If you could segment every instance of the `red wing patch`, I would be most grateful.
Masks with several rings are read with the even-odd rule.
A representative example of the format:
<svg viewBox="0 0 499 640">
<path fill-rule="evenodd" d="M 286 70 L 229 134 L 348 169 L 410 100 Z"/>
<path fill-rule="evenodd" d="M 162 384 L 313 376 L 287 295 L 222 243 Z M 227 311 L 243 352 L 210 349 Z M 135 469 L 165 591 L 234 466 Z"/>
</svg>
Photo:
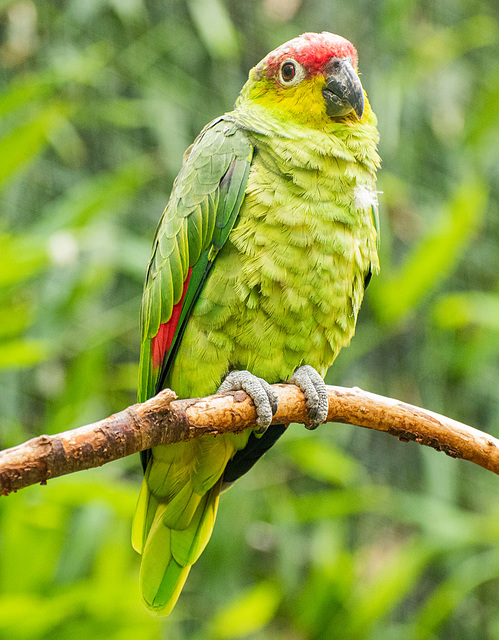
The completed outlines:
<svg viewBox="0 0 499 640">
<path fill-rule="evenodd" d="M 161 366 L 165 355 L 171 348 L 173 340 L 182 311 L 182 307 L 188 287 L 192 271 L 191 267 L 183 286 L 183 291 L 181 299 L 177 304 L 173 305 L 172 314 L 168 322 L 160 325 L 158 332 L 152 340 L 152 362 L 154 369 Z"/>
</svg>

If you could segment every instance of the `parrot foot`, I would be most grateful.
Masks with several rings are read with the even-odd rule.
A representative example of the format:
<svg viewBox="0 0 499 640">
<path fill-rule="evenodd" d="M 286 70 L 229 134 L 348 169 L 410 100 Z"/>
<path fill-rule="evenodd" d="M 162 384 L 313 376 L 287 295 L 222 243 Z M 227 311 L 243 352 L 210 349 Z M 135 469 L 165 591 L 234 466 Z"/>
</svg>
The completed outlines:
<svg viewBox="0 0 499 640">
<path fill-rule="evenodd" d="M 230 391 L 244 390 L 250 396 L 254 403 L 256 408 L 257 418 L 256 422 L 258 427 L 254 433 L 258 435 L 262 434 L 266 431 L 272 420 L 273 415 L 277 412 L 278 398 L 277 394 L 266 380 L 260 378 L 245 370 L 234 370 L 227 375 L 218 389 L 217 393 L 224 393 Z"/>
<path fill-rule="evenodd" d="M 310 430 L 316 429 L 321 424 L 326 422 L 329 408 L 327 389 L 323 379 L 315 369 L 309 365 L 304 365 L 296 369 L 289 382 L 295 384 L 304 394 L 309 415 L 310 421 L 306 428 Z"/>
</svg>

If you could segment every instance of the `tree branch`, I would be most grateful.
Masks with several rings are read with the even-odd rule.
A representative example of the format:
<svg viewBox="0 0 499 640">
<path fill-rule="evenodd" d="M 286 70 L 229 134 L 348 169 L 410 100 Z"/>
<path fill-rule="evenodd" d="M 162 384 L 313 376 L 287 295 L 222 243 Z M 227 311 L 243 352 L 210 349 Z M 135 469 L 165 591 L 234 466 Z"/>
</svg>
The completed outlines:
<svg viewBox="0 0 499 640">
<path fill-rule="evenodd" d="M 145 403 L 132 405 L 123 411 L 98 422 L 52 436 L 43 435 L 0 453 L 0 495 L 5 495 L 36 483 L 46 484 L 48 479 L 81 470 L 96 467 L 154 446 L 175 443 L 210 434 L 215 435 L 230 432 L 236 433 L 255 426 L 256 415 L 253 403 L 243 391 L 197 399 L 175 400 L 175 394 L 170 390 L 165 390 Z M 328 421 L 356 425 L 389 433 L 404 441 L 412 440 L 445 453 L 452 457 L 468 460 L 499 474 L 499 439 L 448 418 L 414 406 L 357 389 L 328 386 L 329 400 Z M 303 394 L 294 385 L 274 384 L 279 397 L 279 407 L 272 424 L 307 423 L 307 415 Z"/>
</svg>

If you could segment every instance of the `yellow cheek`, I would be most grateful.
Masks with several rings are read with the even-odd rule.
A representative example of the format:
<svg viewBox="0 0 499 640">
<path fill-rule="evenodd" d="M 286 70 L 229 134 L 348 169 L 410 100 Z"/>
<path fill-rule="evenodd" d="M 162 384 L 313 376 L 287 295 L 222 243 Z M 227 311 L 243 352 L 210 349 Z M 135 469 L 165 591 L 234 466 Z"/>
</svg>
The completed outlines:
<svg viewBox="0 0 499 640">
<path fill-rule="evenodd" d="M 288 114 L 293 120 L 307 122 L 310 126 L 314 123 L 319 125 L 330 120 L 327 115 L 322 90 L 325 85 L 325 80 L 322 76 L 304 80 L 294 87 L 283 87 L 270 80 L 255 89 L 251 97 L 261 105 L 273 110 L 277 109 L 282 114 Z"/>
<path fill-rule="evenodd" d="M 303 80 L 300 84 L 294 87 L 283 87 L 272 80 L 265 80 L 257 82 L 250 90 L 250 99 L 274 112 L 279 118 L 285 118 L 300 124 L 304 124 L 309 127 L 323 130 L 327 130 L 334 126 L 334 121 L 326 114 L 326 104 L 322 92 L 325 85 L 325 78 L 321 76 Z M 376 117 L 373 113 L 367 97 L 364 92 L 365 101 L 364 112 L 361 122 L 366 123 L 376 124 Z M 355 124 L 360 123 L 353 111 L 341 120 Z"/>
</svg>

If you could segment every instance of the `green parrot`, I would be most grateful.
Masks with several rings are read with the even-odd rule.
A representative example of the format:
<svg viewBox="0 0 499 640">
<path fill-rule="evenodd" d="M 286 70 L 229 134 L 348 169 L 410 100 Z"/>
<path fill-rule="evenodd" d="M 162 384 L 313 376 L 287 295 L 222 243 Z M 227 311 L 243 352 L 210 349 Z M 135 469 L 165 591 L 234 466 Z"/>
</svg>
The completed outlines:
<svg viewBox="0 0 499 640">
<path fill-rule="evenodd" d="M 132 529 L 133 546 L 142 556 L 140 582 L 143 600 L 154 613 L 168 615 L 174 607 L 193 563 L 198 559 L 212 535 L 221 490 L 248 471 L 285 431 L 285 425 L 268 427 L 277 408 L 277 397 L 270 384 L 289 380 L 304 392 L 312 429 L 326 420 L 329 403 L 323 377 L 342 347 L 352 338 L 365 288 L 372 274 L 378 271 L 376 170 L 379 165 L 377 124 L 357 74 L 357 54 L 353 45 L 341 36 L 325 33 L 306 33 L 277 48 L 252 69 L 233 110 L 208 124 L 184 154 L 183 166 L 174 183 L 168 203 L 157 228 L 145 282 L 141 313 L 141 351 L 138 400 L 143 402 L 166 386 L 174 389 L 180 398 L 197 397 L 244 388 L 256 405 L 257 427 L 240 434 L 208 436 L 143 452 L 144 477 Z"/>
</svg>

